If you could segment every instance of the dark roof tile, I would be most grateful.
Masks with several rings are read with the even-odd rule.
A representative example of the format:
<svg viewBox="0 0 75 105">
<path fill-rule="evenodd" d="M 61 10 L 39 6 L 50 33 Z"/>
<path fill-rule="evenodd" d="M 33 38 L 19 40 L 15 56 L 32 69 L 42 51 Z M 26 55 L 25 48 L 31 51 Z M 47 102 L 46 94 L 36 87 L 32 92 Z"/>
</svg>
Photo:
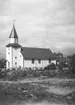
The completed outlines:
<svg viewBox="0 0 75 105">
<path fill-rule="evenodd" d="M 17 48 L 21 47 L 21 45 L 16 43 L 9 43 L 9 44 L 5 46 L 7 47 L 12 47 Z"/>
<path fill-rule="evenodd" d="M 51 59 L 53 56 L 53 54 L 50 49 L 38 48 L 34 48 L 26 47 L 22 47 L 21 52 L 24 58 L 29 60 L 33 59 L 37 59 L 46 60 Z"/>
</svg>

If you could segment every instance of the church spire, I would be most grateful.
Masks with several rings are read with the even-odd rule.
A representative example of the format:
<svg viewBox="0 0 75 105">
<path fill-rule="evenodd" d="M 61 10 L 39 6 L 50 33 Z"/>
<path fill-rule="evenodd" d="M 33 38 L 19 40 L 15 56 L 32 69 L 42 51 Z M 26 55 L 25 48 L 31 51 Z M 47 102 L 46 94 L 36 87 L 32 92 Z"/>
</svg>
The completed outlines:
<svg viewBox="0 0 75 105">
<path fill-rule="evenodd" d="M 10 34 L 9 38 L 13 38 L 18 39 L 18 36 L 16 31 L 14 21 L 13 23 L 13 27 Z"/>
<path fill-rule="evenodd" d="M 13 23 L 13 27 L 10 34 L 9 39 L 10 39 L 10 43 L 18 43 L 18 36 L 16 31 L 14 21 Z"/>
</svg>

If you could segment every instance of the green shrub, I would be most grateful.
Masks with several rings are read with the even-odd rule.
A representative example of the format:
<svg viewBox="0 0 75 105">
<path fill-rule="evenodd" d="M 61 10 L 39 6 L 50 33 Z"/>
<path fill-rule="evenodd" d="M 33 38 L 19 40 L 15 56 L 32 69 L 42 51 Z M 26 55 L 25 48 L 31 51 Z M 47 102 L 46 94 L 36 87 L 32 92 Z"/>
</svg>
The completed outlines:
<svg viewBox="0 0 75 105">
<path fill-rule="evenodd" d="M 49 69 L 54 70 L 56 69 L 56 65 L 53 63 L 51 63 L 51 64 L 45 67 L 44 69 L 51 70 Z"/>
</svg>

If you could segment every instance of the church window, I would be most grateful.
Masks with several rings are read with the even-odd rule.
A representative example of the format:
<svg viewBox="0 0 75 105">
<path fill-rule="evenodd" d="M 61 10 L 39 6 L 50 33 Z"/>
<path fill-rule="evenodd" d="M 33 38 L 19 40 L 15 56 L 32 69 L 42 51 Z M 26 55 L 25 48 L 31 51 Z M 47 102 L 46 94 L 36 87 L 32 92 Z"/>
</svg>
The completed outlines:
<svg viewBox="0 0 75 105">
<path fill-rule="evenodd" d="M 51 63 L 51 59 L 49 59 L 49 63 Z"/>
<path fill-rule="evenodd" d="M 32 64 L 34 64 L 34 59 L 32 59 Z"/>
<path fill-rule="evenodd" d="M 15 65 L 17 65 L 17 62 L 15 62 Z"/>
<path fill-rule="evenodd" d="M 39 65 L 41 62 L 40 58 L 38 61 Z"/>
<path fill-rule="evenodd" d="M 17 57 L 14 58 L 17 59 Z"/>
<path fill-rule="evenodd" d="M 10 52 L 7 53 L 10 54 Z"/>
<path fill-rule="evenodd" d="M 8 68 L 10 68 L 10 62 L 8 62 Z"/>
</svg>

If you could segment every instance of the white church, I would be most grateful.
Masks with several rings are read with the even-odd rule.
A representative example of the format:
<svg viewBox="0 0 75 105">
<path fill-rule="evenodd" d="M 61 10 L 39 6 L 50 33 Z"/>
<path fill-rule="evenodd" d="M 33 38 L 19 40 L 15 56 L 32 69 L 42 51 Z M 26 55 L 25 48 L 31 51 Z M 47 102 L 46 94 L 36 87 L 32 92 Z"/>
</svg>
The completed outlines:
<svg viewBox="0 0 75 105">
<path fill-rule="evenodd" d="M 6 46 L 6 58 L 7 62 L 6 63 L 6 67 L 7 69 L 14 68 L 20 68 L 18 67 L 25 68 L 43 68 L 51 63 L 51 59 L 53 55 L 50 49 L 42 48 L 37 48 L 27 47 L 23 47 L 19 44 L 18 37 L 15 27 L 14 23 L 13 26 L 13 27 L 10 34 L 9 38 L 9 42 Z"/>
</svg>

